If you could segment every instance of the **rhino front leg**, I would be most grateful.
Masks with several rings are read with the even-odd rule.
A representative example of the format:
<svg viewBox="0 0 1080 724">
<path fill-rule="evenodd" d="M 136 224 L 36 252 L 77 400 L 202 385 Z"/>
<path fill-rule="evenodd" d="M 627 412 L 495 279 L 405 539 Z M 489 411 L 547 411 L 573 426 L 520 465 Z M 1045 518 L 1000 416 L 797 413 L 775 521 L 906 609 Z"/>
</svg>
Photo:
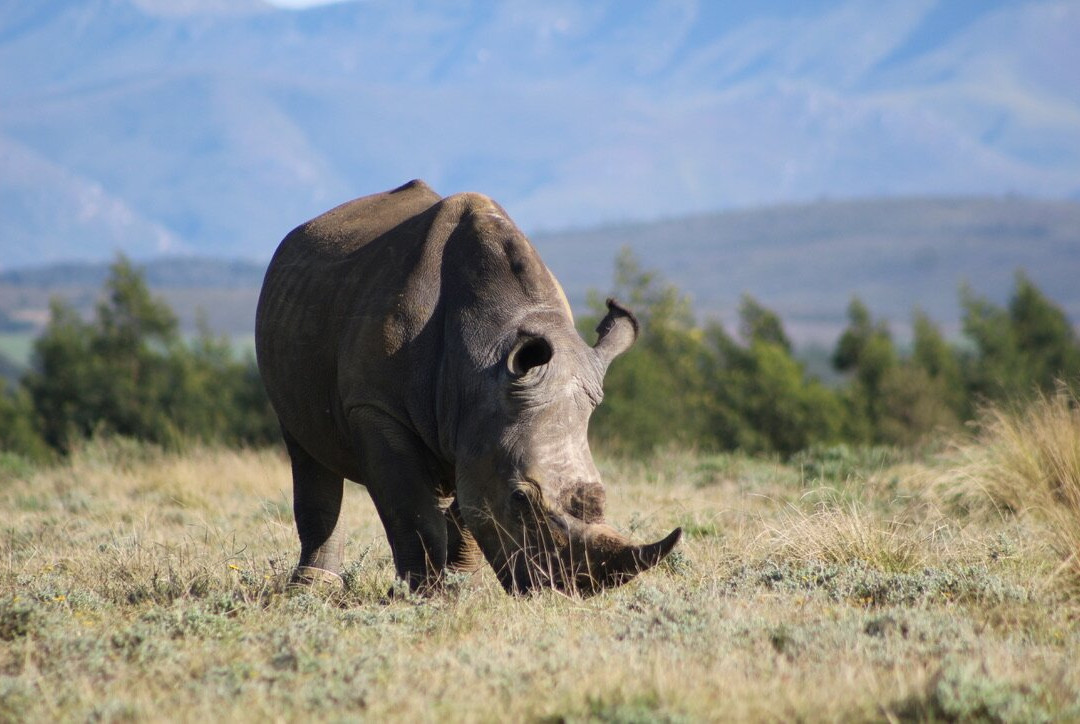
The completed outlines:
<svg viewBox="0 0 1080 724">
<path fill-rule="evenodd" d="M 343 491 L 343 477 L 334 473 L 319 463 L 300 446 L 286 431 L 284 435 L 292 466 L 294 515 L 301 546 L 300 560 L 291 580 L 292 584 L 310 584 L 322 582 L 340 582 L 344 549 L 344 534 L 339 523 Z"/>
<path fill-rule="evenodd" d="M 427 592 L 438 585 L 447 562 L 448 538 L 446 518 L 440 508 L 437 495 L 438 479 L 430 454 L 413 432 L 389 416 L 373 408 L 364 407 L 356 409 L 349 420 L 359 445 L 364 477 L 362 481 L 370 494 L 384 527 L 391 549 L 398 578 L 407 582 L 412 591 Z"/>
</svg>

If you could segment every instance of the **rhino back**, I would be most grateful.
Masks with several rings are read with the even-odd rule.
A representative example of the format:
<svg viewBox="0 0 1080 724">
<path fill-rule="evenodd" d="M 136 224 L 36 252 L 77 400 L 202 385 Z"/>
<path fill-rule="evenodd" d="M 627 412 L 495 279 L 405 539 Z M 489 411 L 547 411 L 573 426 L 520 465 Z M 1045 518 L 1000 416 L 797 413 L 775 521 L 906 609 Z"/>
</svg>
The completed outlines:
<svg viewBox="0 0 1080 724">
<path fill-rule="evenodd" d="M 340 388 L 342 356 L 347 366 L 363 367 L 365 356 L 373 363 L 386 352 L 380 348 L 382 320 L 391 315 L 390 307 L 400 302 L 410 273 L 415 273 L 424 237 L 425 213 L 441 198 L 423 182 L 415 181 L 392 191 L 361 198 L 340 206 L 296 228 L 283 240 L 268 267 L 258 304 L 256 318 L 256 355 L 267 392 L 284 428 L 320 461 L 353 480 L 358 476 L 346 432 Z"/>
</svg>

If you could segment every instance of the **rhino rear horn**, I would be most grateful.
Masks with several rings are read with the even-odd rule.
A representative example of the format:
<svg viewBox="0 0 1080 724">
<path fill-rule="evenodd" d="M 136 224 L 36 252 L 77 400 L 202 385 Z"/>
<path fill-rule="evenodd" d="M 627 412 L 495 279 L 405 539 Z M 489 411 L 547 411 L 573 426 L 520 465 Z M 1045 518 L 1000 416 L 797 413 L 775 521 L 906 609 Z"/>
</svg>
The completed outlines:
<svg viewBox="0 0 1080 724">
<path fill-rule="evenodd" d="M 606 302 L 608 311 L 597 327 L 598 338 L 594 348 L 605 371 L 613 359 L 631 346 L 637 338 L 639 331 L 639 323 L 633 313 L 613 298 L 609 298 Z"/>
</svg>

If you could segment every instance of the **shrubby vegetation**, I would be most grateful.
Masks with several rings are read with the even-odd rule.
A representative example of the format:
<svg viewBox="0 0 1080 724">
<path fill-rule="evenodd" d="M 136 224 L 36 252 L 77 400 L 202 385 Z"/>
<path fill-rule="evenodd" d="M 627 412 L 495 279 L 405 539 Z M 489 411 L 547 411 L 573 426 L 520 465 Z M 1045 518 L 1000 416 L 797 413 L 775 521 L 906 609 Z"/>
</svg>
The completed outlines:
<svg viewBox="0 0 1080 724">
<path fill-rule="evenodd" d="M 68 452 L 73 446 L 96 434 L 117 435 L 172 447 L 193 440 L 229 445 L 262 444 L 273 441 L 279 432 L 252 358 L 237 359 L 228 340 L 214 336 L 203 326 L 194 342 L 184 340 L 172 309 L 151 295 L 141 273 L 122 256 L 111 268 L 93 319 L 85 322 L 72 307 L 54 300 L 49 324 L 34 346 L 32 365 L 14 394 L 0 395 L 0 449 L 35 459 Z"/>
<path fill-rule="evenodd" d="M 663 283 L 654 272 L 642 270 L 632 255 L 625 251 L 617 258 L 614 295 L 627 303 L 641 319 L 643 332 L 634 350 L 612 366 L 605 381 L 605 402 L 594 415 L 592 429 L 596 438 L 626 452 L 641 453 L 666 444 L 690 445 L 709 449 L 794 452 L 816 442 L 841 440 L 843 412 L 838 397 L 818 381 L 808 378 L 802 365 L 796 359 L 779 317 L 746 295 L 740 307 L 739 340 L 727 333 L 719 323 L 711 322 L 702 327 L 696 323 L 688 300 L 672 285 Z M 596 326 L 596 316 L 582 319 L 582 331 Z M 591 304 L 599 309 L 599 296 Z"/>
<path fill-rule="evenodd" d="M 809 375 L 798 358 L 779 316 L 748 295 L 743 298 L 733 333 L 716 320 L 698 321 L 686 296 L 640 264 L 627 249 L 617 257 L 613 294 L 636 311 L 644 329 L 636 348 L 612 365 L 605 383 L 605 402 L 594 415 L 591 434 L 607 449 L 638 456 L 664 446 L 788 455 L 839 444 L 914 447 L 941 431 L 955 431 L 988 403 L 1018 402 L 1062 384 L 1075 389 L 1080 382 L 1080 344 L 1066 314 L 1020 272 L 1009 305 L 1001 308 L 967 288 L 962 289 L 963 340 L 947 340 L 933 320 L 916 309 L 910 348 L 900 349 L 887 326 L 857 297 L 848 308 L 848 323 L 832 355 L 832 364 L 843 376 L 840 385 L 827 385 Z M 113 434 L 173 447 L 192 440 L 227 444 L 265 444 L 279 435 L 252 358 L 237 359 L 227 341 L 203 329 L 193 342 L 182 339 L 174 312 L 150 294 L 142 274 L 122 257 L 112 266 L 93 320 L 83 320 L 72 307 L 54 301 L 50 324 L 35 344 L 31 369 L 14 391 L 0 395 L 0 450 L 34 460 L 65 453 L 75 444 L 97 434 Z M 583 333 L 591 333 L 603 308 L 600 295 L 592 295 L 594 314 L 580 321 Z"/>
<path fill-rule="evenodd" d="M 593 418 L 592 434 L 605 444 L 636 454 L 669 444 L 707 449 L 790 455 L 809 447 L 839 444 L 917 446 L 939 431 L 954 431 L 986 404 L 1021 401 L 1062 384 L 1074 389 L 1080 384 L 1080 344 L 1066 314 L 1020 272 L 1008 307 L 999 307 L 966 288 L 961 290 L 964 339 L 949 342 L 932 319 L 915 309 L 911 349 L 899 349 L 885 321 L 875 319 L 863 301 L 853 298 L 848 310 L 848 324 L 837 343 L 831 362 L 845 377 L 839 386 L 828 386 L 810 376 L 796 356 L 779 317 L 750 296 L 743 296 L 736 335 L 730 333 L 717 321 L 697 322 L 686 297 L 651 271 L 644 270 L 626 250 L 617 259 L 613 295 L 627 302 L 641 317 L 643 333 L 635 350 L 612 366 L 605 383 L 605 401 Z M 582 320 L 582 332 L 595 327 L 597 315 Z M 590 300 L 598 316 L 601 297 Z"/>
</svg>

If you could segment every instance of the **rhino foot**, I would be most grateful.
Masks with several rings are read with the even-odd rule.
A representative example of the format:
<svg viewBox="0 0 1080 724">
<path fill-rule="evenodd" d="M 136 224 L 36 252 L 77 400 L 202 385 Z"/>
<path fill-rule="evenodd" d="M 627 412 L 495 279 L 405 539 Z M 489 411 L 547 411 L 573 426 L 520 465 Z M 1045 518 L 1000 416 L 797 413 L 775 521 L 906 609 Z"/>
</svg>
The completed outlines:
<svg viewBox="0 0 1080 724">
<path fill-rule="evenodd" d="M 337 589 L 344 589 L 344 580 L 340 575 L 330 570 L 308 566 L 298 566 L 294 571 L 287 588 L 326 588 L 333 587 Z"/>
</svg>

